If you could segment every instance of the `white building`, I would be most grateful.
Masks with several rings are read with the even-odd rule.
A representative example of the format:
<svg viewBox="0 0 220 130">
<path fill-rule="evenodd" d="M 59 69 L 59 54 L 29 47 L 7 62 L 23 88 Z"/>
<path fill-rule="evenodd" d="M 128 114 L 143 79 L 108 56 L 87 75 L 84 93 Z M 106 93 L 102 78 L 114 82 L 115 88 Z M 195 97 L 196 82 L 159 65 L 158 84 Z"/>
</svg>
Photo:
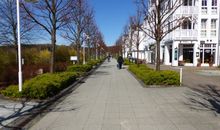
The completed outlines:
<svg viewBox="0 0 220 130">
<path fill-rule="evenodd" d="M 173 18 L 178 17 L 185 16 L 190 18 L 190 19 L 183 21 L 182 25 L 174 31 L 170 33 L 165 37 L 161 43 L 161 60 L 165 65 L 180 66 L 178 65 L 191 66 L 199 66 L 197 65 L 206 66 L 210 66 L 208 65 L 216 66 L 220 65 L 220 33 L 219 31 L 220 27 L 220 0 L 182 0 L 183 4 L 178 8 L 172 16 Z M 140 49 L 141 50 L 145 49 L 145 57 L 146 61 L 151 63 L 154 62 L 155 54 L 154 48 L 155 41 L 146 37 L 146 42 L 141 43 L 143 44 Z M 151 0 L 154 2 L 156 0 Z M 146 26 L 148 24 L 143 24 Z M 171 0 L 174 1 L 176 0 Z"/>
<path fill-rule="evenodd" d="M 209 66 L 209 64 L 215 66 L 219 65 L 219 36 L 220 38 L 219 32 L 220 8 L 220 0 L 184 0 L 183 5 L 179 8 L 177 10 L 173 15 L 176 16 L 191 16 L 191 19 L 184 21 L 180 28 L 176 29 L 176 30 L 165 37 L 163 44 L 162 42 L 162 47 L 164 55 L 164 64 L 166 65 L 179 66 L 177 65 L 193 66 L 197 66 L 199 61 L 201 64 L 201 66 Z"/>
<path fill-rule="evenodd" d="M 123 57 L 128 58 L 138 59 L 137 58 L 137 47 L 136 43 L 137 35 L 137 31 L 135 31 L 130 29 L 129 32 L 129 34 L 125 36 L 123 36 L 123 41 L 127 42 L 123 46 L 124 49 L 122 50 L 123 52 Z M 139 31 L 139 43 L 140 41 L 139 48 L 139 59 L 144 60 L 146 59 L 145 44 L 148 42 L 145 39 L 146 36 L 145 35 L 142 31 Z M 124 40 L 125 39 L 127 40 Z"/>
</svg>

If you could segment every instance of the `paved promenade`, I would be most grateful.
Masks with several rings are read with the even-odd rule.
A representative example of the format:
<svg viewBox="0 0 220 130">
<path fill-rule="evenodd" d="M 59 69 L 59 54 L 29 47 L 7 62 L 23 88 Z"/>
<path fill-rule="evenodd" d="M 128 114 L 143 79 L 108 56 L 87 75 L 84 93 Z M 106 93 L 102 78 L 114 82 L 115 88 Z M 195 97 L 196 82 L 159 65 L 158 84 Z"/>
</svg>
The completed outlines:
<svg viewBox="0 0 220 130">
<path fill-rule="evenodd" d="M 219 107 L 214 107 L 213 102 L 218 99 L 204 98 L 201 91 L 192 90 L 186 87 L 152 88 L 143 88 L 137 80 L 125 69 L 118 70 L 116 67 L 116 61 L 112 60 L 111 62 L 106 62 L 87 79 L 72 93 L 68 96 L 48 113 L 32 126 L 31 130 L 220 130 L 220 117 L 218 114 Z M 210 102 L 210 100 L 214 101 Z"/>
</svg>

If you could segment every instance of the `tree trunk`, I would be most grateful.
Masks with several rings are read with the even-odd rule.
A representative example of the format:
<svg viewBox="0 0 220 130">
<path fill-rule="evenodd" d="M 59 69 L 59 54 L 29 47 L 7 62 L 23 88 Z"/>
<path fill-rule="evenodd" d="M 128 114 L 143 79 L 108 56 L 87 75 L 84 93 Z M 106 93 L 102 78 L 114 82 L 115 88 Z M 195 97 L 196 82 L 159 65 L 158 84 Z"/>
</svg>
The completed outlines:
<svg viewBox="0 0 220 130">
<path fill-rule="evenodd" d="M 54 30 L 52 30 L 51 39 L 51 60 L 50 69 L 50 73 L 54 73 L 54 68 L 55 64 L 54 66 L 55 62 L 55 54 L 56 40 L 56 31 Z"/>
<path fill-rule="evenodd" d="M 156 71 L 160 71 L 160 40 L 156 40 L 156 46 L 157 44 L 156 48 L 157 46 L 156 51 L 156 58 L 157 56 L 156 61 Z"/>
<path fill-rule="evenodd" d="M 137 67 L 139 67 L 139 45 L 137 45 Z"/>
<path fill-rule="evenodd" d="M 52 19 L 51 23 L 52 22 L 51 37 L 51 61 L 50 68 L 50 72 L 52 73 L 56 72 L 54 70 L 55 66 L 54 68 L 55 64 L 55 55 L 56 41 L 56 13 L 55 13 L 56 11 L 55 0 L 52 1 L 52 7 L 51 5 L 52 11 Z"/>
<path fill-rule="evenodd" d="M 80 45 L 80 41 L 78 39 L 77 41 L 77 64 L 80 64 L 80 49 L 81 49 Z"/>
</svg>

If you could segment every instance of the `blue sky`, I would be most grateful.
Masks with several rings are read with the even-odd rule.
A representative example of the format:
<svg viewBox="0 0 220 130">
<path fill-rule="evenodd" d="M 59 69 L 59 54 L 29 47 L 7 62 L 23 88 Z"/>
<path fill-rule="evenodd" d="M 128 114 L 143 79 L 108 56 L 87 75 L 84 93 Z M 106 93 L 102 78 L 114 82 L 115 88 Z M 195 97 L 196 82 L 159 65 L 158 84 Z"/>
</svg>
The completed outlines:
<svg viewBox="0 0 220 130">
<path fill-rule="evenodd" d="M 94 8 L 95 12 L 95 16 L 96 22 L 100 30 L 103 34 L 104 35 L 104 39 L 107 45 L 113 45 L 123 31 L 123 28 L 126 24 L 128 22 L 129 16 L 131 16 L 135 14 L 135 7 L 134 0 L 88 0 L 91 6 Z"/>
</svg>

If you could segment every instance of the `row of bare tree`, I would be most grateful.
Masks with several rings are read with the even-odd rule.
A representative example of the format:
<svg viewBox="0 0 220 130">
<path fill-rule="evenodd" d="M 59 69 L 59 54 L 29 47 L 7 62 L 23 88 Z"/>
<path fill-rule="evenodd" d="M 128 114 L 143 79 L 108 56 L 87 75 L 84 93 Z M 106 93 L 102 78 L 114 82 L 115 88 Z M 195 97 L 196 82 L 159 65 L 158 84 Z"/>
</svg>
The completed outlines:
<svg viewBox="0 0 220 130">
<path fill-rule="evenodd" d="M 134 47 L 135 48 L 137 52 L 137 60 L 139 60 L 139 47 L 140 43 L 144 40 L 151 39 L 155 41 L 155 45 L 156 47 L 155 51 L 156 55 L 156 68 L 155 68 L 158 72 L 160 69 L 160 53 L 161 41 L 170 33 L 176 29 L 180 27 L 184 20 L 188 19 L 191 17 L 189 16 L 184 16 L 174 17 L 174 15 L 177 9 L 181 6 L 182 6 L 183 2 L 182 0 L 135 0 L 135 4 L 137 5 L 136 15 L 130 17 L 129 22 L 124 28 L 124 30 L 122 34 L 119 39 L 121 46 L 122 46 L 123 52 L 125 52 L 124 48 L 129 48 L 130 53 Z M 139 62 L 136 63 L 139 65 Z"/>
<path fill-rule="evenodd" d="M 62 37 L 72 44 L 71 45 L 75 47 L 77 51 L 77 63 L 80 63 L 80 51 L 84 42 L 87 44 L 87 48 L 95 50 L 99 47 L 106 48 L 103 37 L 96 24 L 94 18 L 94 12 L 86 0 L 39 0 L 37 1 L 27 0 L 25 1 L 21 1 L 20 6 L 21 42 L 24 43 L 36 42 L 41 41 L 39 39 L 50 37 L 51 47 L 51 61 L 50 72 L 54 72 L 55 53 L 57 41 L 58 37 Z M 16 5 L 16 0 L 0 0 L 0 44 L 6 44 L 13 45 L 17 51 L 18 40 L 17 35 L 17 28 Z M 86 33 L 87 37 L 84 37 Z"/>
</svg>

